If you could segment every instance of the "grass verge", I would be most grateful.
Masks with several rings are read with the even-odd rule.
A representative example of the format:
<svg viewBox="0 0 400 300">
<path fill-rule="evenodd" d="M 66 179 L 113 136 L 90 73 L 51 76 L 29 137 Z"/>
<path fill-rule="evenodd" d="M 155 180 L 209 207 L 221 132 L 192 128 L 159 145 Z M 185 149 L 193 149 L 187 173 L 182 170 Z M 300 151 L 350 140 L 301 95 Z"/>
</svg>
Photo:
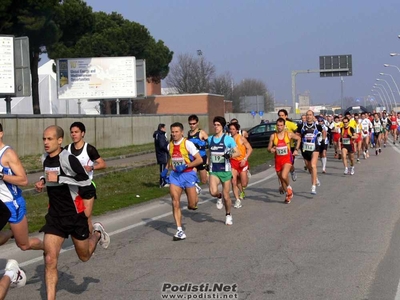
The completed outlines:
<svg viewBox="0 0 400 300">
<path fill-rule="evenodd" d="M 114 173 L 95 179 L 98 199 L 94 203 L 93 215 L 100 215 L 110 211 L 113 211 L 143 202 L 167 195 L 169 192 L 169 188 L 159 188 L 158 184 L 159 178 L 158 169 L 158 165 L 134 169 L 130 171 Z M 32 232 L 38 231 L 44 224 L 44 217 L 47 212 L 48 197 L 45 192 L 40 194 L 26 196 L 27 207 L 29 226 L 29 231 Z M 255 167 L 265 163 L 273 157 L 264 147 L 260 149 L 253 149 L 253 153 L 248 160 L 251 167 Z"/>
</svg>

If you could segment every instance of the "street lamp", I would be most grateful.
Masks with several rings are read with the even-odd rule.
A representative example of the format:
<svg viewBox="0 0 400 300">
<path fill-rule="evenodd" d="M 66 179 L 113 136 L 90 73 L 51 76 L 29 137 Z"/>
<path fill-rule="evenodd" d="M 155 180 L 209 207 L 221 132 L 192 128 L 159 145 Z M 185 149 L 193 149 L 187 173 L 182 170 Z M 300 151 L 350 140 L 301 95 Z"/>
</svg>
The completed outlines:
<svg viewBox="0 0 400 300">
<path fill-rule="evenodd" d="M 388 104 L 390 103 L 390 110 L 392 110 L 392 103 L 388 93 L 384 85 L 383 84 L 379 84 L 375 83 L 374 85 L 375 87 L 380 89 L 382 93 L 385 97 Z"/>
<path fill-rule="evenodd" d="M 373 89 L 370 90 L 373 92 L 374 92 L 378 93 L 380 98 L 384 100 L 384 104 L 387 109 L 389 110 L 389 106 L 385 96 L 383 94 L 383 97 L 379 89 L 377 89 L 379 88 L 374 86 Z"/>
<path fill-rule="evenodd" d="M 393 67 L 397 68 L 397 69 L 400 73 L 400 68 L 398 66 L 389 64 L 384 64 L 384 67 Z"/>
<path fill-rule="evenodd" d="M 389 76 L 391 77 L 394 84 L 395 85 L 399 95 L 400 95 L 400 91 L 397 84 L 394 79 L 392 75 L 390 74 L 385 73 L 381 73 L 379 74 L 385 76 Z"/>
<path fill-rule="evenodd" d="M 384 100 L 379 93 L 379 91 L 377 90 L 371 89 L 372 95 L 379 97 L 379 98 L 381 101 L 384 107 L 388 107 L 387 106 L 386 100 L 385 102 Z"/>
<path fill-rule="evenodd" d="M 379 81 L 384 81 L 386 83 L 389 88 L 389 89 L 391 92 L 393 98 L 394 104 L 395 102 L 396 109 L 397 111 L 397 103 L 394 96 L 393 91 L 391 88 L 391 87 L 387 81 L 386 80 L 377 78 L 376 80 Z"/>
<path fill-rule="evenodd" d="M 394 53 L 390 53 L 390 56 L 393 56 L 391 57 L 395 56 L 399 56 L 400 54 L 400 53 L 396 53 L 392 52 Z"/>
</svg>

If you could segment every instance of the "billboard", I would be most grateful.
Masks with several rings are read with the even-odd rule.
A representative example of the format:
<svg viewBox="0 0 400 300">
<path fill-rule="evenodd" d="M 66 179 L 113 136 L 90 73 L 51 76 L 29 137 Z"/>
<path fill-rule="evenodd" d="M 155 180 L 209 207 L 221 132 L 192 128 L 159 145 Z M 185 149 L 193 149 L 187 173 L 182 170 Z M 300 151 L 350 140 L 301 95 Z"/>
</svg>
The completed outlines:
<svg viewBox="0 0 400 300">
<path fill-rule="evenodd" d="M 10 96 L 15 94 L 15 74 L 14 51 L 14 36 L 0 36 L 0 94 L 6 95 L 10 95 Z"/>
<path fill-rule="evenodd" d="M 57 66 L 57 91 L 58 99 L 114 99 L 133 98 L 137 96 L 136 81 L 136 61 L 135 57 L 102 57 L 100 58 L 76 58 L 58 59 L 56 64 Z"/>
<path fill-rule="evenodd" d="M 352 55 L 329 55 L 327 56 L 319 56 L 319 63 L 321 72 L 320 73 L 320 77 L 328 77 L 349 76 L 353 76 L 352 63 Z"/>
</svg>

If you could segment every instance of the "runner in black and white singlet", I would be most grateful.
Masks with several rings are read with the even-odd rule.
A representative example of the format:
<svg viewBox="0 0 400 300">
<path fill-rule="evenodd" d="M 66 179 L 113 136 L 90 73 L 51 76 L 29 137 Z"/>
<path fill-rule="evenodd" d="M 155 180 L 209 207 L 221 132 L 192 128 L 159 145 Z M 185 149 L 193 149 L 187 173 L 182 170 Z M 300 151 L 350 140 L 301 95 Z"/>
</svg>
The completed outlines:
<svg viewBox="0 0 400 300">
<path fill-rule="evenodd" d="M 88 174 L 89 178 L 92 182 L 89 186 L 81 187 L 79 189 L 80 196 L 83 198 L 83 202 L 85 207 L 85 213 L 88 218 L 89 228 L 89 232 L 91 233 L 93 229 L 91 217 L 93 208 L 94 201 L 97 197 L 96 192 L 96 187 L 93 181 L 93 176 L 94 170 L 97 170 L 106 168 L 106 163 L 100 156 L 96 148 L 89 144 L 84 141 L 84 137 L 86 132 L 86 129 L 84 124 L 80 122 L 73 122 L 70 127 L 70 133 L 73 143 L 67 146 L 67 150 L 71 153 L 76 156 Z"/>
<path fill-rule="evenodd" d="M 44 233 L 44 242 L 45 281 L 46 285 L 47 299 L 56 299 L 56 288 L 58 279 L 57 262 L 64 240 L 70 236 L 74 245 L 75 250 L 80 260 L 85 262 L 89 260 L 95 250 L 98 242 L 104 248 L 108 247 L 110 242 L 110 238 L 100 223 L 93 224 L 94 231 L 90 236 L 88 221 L 84 211 L 84 207 L 82 199 L 78 192 L 78 187 L 90 185 L 91 182 L 88 175 L 77 158 L 66 150 L 61 148 L 64 136 L 64 132 L 62 128 L 56 125 L 47 127 L 43 134 L 43 141 L 46 154 L 42 156 L 44 174 L 35 185 L 36 190 L 41 193 L 46 186 L 49 201 L 48 212 L 45 218 L 46 222 L 40 231 Z"/>
</svg>

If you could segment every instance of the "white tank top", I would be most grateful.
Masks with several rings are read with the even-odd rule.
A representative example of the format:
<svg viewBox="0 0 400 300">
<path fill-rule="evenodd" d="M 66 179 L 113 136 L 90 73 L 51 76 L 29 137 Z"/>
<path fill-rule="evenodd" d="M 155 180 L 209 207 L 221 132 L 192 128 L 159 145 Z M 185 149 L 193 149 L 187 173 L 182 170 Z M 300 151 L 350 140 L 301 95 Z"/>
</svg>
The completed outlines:
<svg viewBox="0 0 400 300">
<path fill-rule="evenodd" d="M 82 166 L 93 166 L 94 162 L 90 160 L 90 158 L 87 152 L 87 143 L 85 142 L 82 150 L 80 155 L 76 156 L 80 162 Z M 87 172 L 90 179 L 91 181 L 93 178 L 93 171 L 88 171 L 90 172 Z M 70 144 L 67 149 L 72 155 L 71 149 L 71 145 L 73 144 Z"/>
</svg>

